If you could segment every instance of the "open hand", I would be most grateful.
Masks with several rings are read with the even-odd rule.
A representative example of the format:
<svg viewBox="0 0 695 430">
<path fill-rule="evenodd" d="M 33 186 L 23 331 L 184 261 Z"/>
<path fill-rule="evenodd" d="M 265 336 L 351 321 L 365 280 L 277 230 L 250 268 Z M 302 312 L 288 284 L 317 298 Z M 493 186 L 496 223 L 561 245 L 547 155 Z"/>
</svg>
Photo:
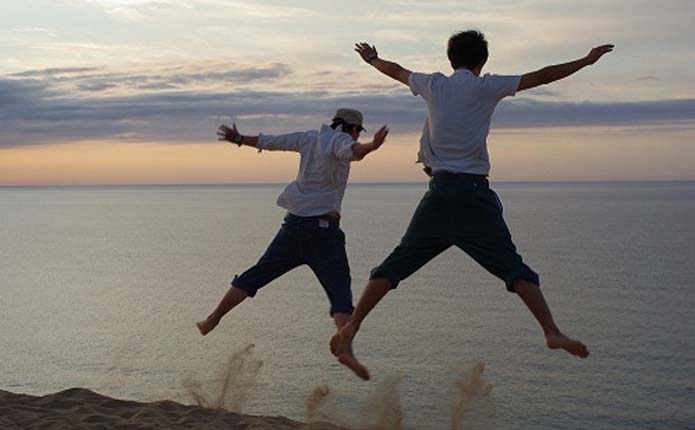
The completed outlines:
<svg viewBox="0 0 695 430">
<path fill-rule="evenodd" d="M 596 47 L 594 47 L 586 57 L 587 62 L 591 65 L 595 63 L 605 54 L 613 51 L 614 45 L 612 44 L 607 44 Z"/>
<path fill-rule="evenodd" d="M 224 124 L 219 127 L 217 132 L 218 140 L 222 141 L 225 140 L 234 143 L 234 138 L 240 134 L 237 129 L 235 124 L 230 128 Z"/>
<path fill-rule="evenodd" d="M 375 147 L 374 149 L 376 149 L 380 147 L 384 142 L 389 132 L 389 130 L 386 125 L 384 125 L 376 132 L 373 139 L 373 143 Z"/>
<path fill-rule="evenodd" d="M 375 46 L 371 46 L 367 43 L 364 42 L 360 43 L 355 43 L 355 51 L 361 56 L 364 61 L 368 63 L 375 58 L 377 58 L 378 54 Z"/>
</svg>

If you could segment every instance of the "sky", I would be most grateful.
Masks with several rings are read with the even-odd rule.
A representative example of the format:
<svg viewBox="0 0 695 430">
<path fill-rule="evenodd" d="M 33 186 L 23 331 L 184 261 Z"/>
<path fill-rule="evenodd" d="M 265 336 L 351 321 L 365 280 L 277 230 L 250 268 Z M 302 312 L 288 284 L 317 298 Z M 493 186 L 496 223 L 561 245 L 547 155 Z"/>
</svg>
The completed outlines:
<svg viewBox="0 0 695 430">
<path fill-rule="evenodd" d="M 691 23 L 695 8 L 693 0 L 587 0 L 580 2 L 526 0 L 454 1 L 367 1 L 103 0 L 0 1 L 0 186 L 86 184 L 283 183 L 295 177 L 299 158 L 294 153 L 262 152 L 215 140 L 218 125 L 235 122 L 243 134 L 275 134 L 320 128 L 339 107 L 353 107 L 365 113 L 366 142 L 381 125 L 388 124 L 391 132 L 383 148 L 352 167 L 352 182 L 391 182 L 427 180 L 415 160 L 426 109 L 423 100 L 363 62 L 353 50 L 355 41 L 375 44 L 381 56 L 414 71 L 452 73 L 446 57 L 446 42 L 451 33 L 472 28 L 485 32 L 491 55 L 482 73 L 521 74 L 585 56 L 593 46 L 613 42 L 616 51 L 569 78 L 504 99 L 494 115 L 488 143 L 492 166 L 491 179 L 503 181 L 695 180 L 695 30 Z"/>
</svg>

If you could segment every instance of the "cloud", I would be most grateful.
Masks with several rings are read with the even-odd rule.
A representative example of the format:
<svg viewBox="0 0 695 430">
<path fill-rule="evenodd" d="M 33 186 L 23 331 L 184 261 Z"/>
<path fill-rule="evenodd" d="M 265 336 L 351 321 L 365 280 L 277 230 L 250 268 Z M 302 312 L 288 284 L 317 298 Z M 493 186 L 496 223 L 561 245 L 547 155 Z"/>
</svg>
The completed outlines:
<svg viewBox="0 0 695 430">
<path fill-rule="evenodd" d="M 317 16 L 316 12 L 309 9 L 290 6 L 282 6 L 274 4 L 265 4 L 261 2 L 252 2 L 228 0 L 72 0 L 75 4 L 90 5 L 95 5 L 101 8 L 109 15 L 118 20 L 129 22 L 141 22 L 164 16 L 213 17 L 220 16 L 238 18 L 251 18 L 263 20 L 283 20 Z"/>
<path fill-rule="evenodd" d="M 28 105 L 51 95 L 50 85 L 40 80 L 32 79 L 12 80 L 0 79 L 0 119 L 4 111 L 16 110 L 20 110 L 22 105 Z"/>
<path fill-rule="evenodd" d="M 56 35 L 55 33 L 48 29 L 40 27 L 28 27 L 24 28 L 18 28 L 11 30 L 18 33 L 26 33 L 45 34 L 51 37 L 55 37 Z"/>
<path fill-rule="evenodd" d="M 63 68 L 50 68 L 38 70 L 31 70 L 15 73 L 7 75 L 13 77 L 54 77 L 59 75 L 89 72 L 95 71 L 100 69 L 93 67 L 65 67 Z"/>
<path fill-rule="evenodd" d="M 556 102 L 540 101 L 529 99 L 520 99 L 500 104 L 495 114 L 495 124 L 504 127 L 584 126 L 591 125 L 638 125 L 646 123 L 672 123 L 695 120 L 695 99 L 683 99 L 633 102 L 605 102 L 601 103 L 583 102 Z"/>
<path fill-rule="evenodd" d="M 425 103 L 419 98 L 411 96 L 407 89 L 385 85 L 327 88 L 321 83 L 313 87 L 310 82 L 294 86 L 287 77 L 294 72 L 288 65 L 278 63 L 266 66 L 227 68 L 209 64 L 191 70 L 185 66 L 155 69 L 150 73 L 103 72 L 103 69 L 90 67 L 33 70 L 0 77 L 0 147 L 55 143 L 88 139 L 129 141 L 194 142 L 214 141 L 215 128 L 222 122 L 239 121 L 243 131 L 277 133 L 314 128 L 327 121 L 337 107 L 352 107 L 363 110 L 369 130 L 387 122 L 395 134 L 420 132 L 426 113 Z M 695 120 L 695 99 L 679 99 L 627 102 L 560 102 L 546 100 L 555 93 L 529 92 L 500 103 L 493 119 L 493 129 L 572 126 L 670 124 Z M 258 81 L 279 80 L 275 89 L 252 86 Z M 295 81 L 308 80 L 300 75 Z M 238 85 L 219 85 L 232 82 Z"/>
<path fill-rule="evenodd" d="M 263 4 L 260 2 L 236 1 L 226 0 L 198 0 L 200 7 L 203 8 L 220 7 L 227 10 L 235 16 L 243 16 L 251 18 L 268 19 L 291 19 L 303 17 L 314 17 L 319 15 L 316 11 L 305 8 L 281 6 L 270 4 Z"/>
<path fill-rule="evenodd" d="M 263 66 L 243 67 L 235 67 L 228 64 L 220 64 L 211 63 L 196 66 L 195 71 L 185 66 L 151 68 L 146 71 L 135 70 L 120 72 L 104 72 L 102 68 L 92 67 L 52 68 L 25 71 L 6 75 L 11 78 L 34 78 L 46 86 L 50 85 L 60 87 L 63 91 L 76 90 L 90 92 L 100 92 L 110 90 L 132 91 L 147 90 L 166 90 L 192 88 L 203 86 L 208 86 L 251 83 L 265 83 L 292 75 L 292 70 L 287 64 L 277 63 Z"/>
<path fill-rule="evenodd" d="M 179 73 L 163 79 L 169 79 L 171 83 L 186 84 L 197 81 L 254 81 L 272 79 L 285 77 L 291 73 L 290 67 L 284 64 L 277 63 L 267 67 L 255 67 L 219 72 L 214 72 L 210 71 L 202 73 Z"/>
<path fill-rule="evenodd" d="M 104 91 L 105 90 L 115 88 L 119 86 L 114 83 L 102 82 L 94 82 L 90 83 L 83 83 L 78 85 L 78 88 L 83 91 L 96 92 Z M 158 86 L 156 89 L 161 89 L 163 88 Z M 171 88 L 175 88 L 173 85 Z"/>
</svg>

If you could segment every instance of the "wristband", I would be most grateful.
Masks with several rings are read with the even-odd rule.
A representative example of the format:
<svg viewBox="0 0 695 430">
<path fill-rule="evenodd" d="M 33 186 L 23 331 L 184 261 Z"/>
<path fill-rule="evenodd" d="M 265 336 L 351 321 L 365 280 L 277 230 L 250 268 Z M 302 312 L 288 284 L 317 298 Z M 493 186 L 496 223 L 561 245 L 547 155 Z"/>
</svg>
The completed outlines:
<svg viewBox="0 0 695 430">
<path fill-rule="evenodd" d="M 365 61 L 370 64 L 372 63 L 372 61 L 378 58 L 378 54 L 375 53 L 375 54 L 370 55 Z"/>
<path fill-rule="evenodd" d="M 242 142 L 243 138 L 241 134 L 237 134 L 232 140 L 232 142 L 236 144 L 240 147 L 242 146 Z"/>
</svg>

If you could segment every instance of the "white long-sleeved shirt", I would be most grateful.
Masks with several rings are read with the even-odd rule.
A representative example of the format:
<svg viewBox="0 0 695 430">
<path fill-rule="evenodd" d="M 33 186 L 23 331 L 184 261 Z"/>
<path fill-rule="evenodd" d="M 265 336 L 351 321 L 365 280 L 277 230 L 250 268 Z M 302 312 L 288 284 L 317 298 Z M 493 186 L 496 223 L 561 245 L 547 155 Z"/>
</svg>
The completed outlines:
<svg viewBox="0 0 695 430">
<path fill-rule="evenodd" d="M 443 171 L 489 175 L 490 165 L 486 139 L 489 133 L 491 117 L 497 105 L 502 98 L 515 95 L 521 77 L 517 75 L 485 75 L 480 77 L 465 69 L 458 69 L 450 77 L 439 73 L 428 74 L 410 73 L 409 86 L 413 94 L 422 96 L 427 104 L 428 115 L 423 128 L 418 159 L 435 172 Z"/>
<path fill-rule="evenodd" d="M 356 160 L 352 147 L 356 142 L 346 133 L 335 130 L 326 125 L 322 125 L 321 129 L 274 136 L 259 134 L 258 145 L 259 152 L 265 150 L 293 151 L 300 153 L 300 165 L 296 179 L 287 186 L 277 199 L 277 204 L 294 215 L 305 216 L 317 216 L 332 212 L 340 213 L 343 198 L 349 175 L 351 161 Z"/>
</svg>

